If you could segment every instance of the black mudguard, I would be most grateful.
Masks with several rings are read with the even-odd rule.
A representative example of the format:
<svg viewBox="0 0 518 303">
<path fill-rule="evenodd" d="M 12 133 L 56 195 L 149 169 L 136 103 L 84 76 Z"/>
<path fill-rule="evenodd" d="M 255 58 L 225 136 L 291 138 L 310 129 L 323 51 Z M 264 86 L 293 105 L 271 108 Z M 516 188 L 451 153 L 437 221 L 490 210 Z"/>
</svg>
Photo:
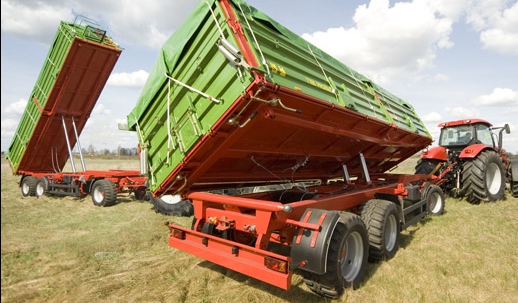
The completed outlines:
<svg viewBox="0 0 518 303">
<path fill-rule="evenodd" d="M 292 265 L 294 269 L 299 268 L 317 274 L 324 274 L 326 270 L 326 262 L 330 239 L 340 216 L 339 212 L 317 209 L 307 209 L 299 221 L 306 223 L 317 224 L 322 220 L 319 231 L 299 228 L 296 231 L 293 240 L 291 250 Z"/>
</svg>

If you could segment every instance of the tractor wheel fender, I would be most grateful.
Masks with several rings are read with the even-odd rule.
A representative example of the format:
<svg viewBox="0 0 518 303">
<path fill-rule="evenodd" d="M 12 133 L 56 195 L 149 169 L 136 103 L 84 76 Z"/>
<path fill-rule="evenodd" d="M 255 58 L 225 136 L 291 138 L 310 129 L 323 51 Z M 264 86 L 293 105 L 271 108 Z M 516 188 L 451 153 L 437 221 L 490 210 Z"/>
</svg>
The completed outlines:
<svg viewBox="0 0 518 303">
<path fill-rule="evenodd" d="M 467 147 L 463 149 L 459 156 L 459 158 L 464 159 L 472 159 L 477 157 L 482 151 L 487 150 L 492 150 L 496 152 L 495 150 L 487 145 L 481 144 L 476 144 L 468 146 Z"/>
<path fill-rule="evenodd" d="M 420 158 L 423 159 L 433 159 L 443 161 L 447 161 L 448 159 L 446 148 L 445 148 L 441 146 L 436 146 L 438 147 L 431 148 L 427 150 L 423 151 Z"/>
<path fill-rule="evenodd" d="M 316 224 L 320 226 L 319 230 L 311 230 L 300 227 L 296 229 L 292 243 L 291 256 L 294 266 L 306 271 L 320 275 L 326 273 L 326 266 L 327 254 L 329 247 L 330 239 L 339 220 L 340 216 L 339 212 L 317 209 L 308 208 L 304 213 L 300 221 L 304 223 Z"/>
</svg>

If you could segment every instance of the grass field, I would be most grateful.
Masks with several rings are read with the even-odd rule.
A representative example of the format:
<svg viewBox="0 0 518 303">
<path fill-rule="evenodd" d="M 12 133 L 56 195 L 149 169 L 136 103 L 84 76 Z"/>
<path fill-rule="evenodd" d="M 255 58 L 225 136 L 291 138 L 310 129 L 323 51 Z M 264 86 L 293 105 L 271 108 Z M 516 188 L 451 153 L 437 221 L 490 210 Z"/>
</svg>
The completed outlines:
<svg viewBox="0 0 518 303">
<path fill-rule="evenodd" d="M 6 161 L 2 158 L 1 174 L 1 302 L 249 302 L 483 302 L 518 302 L 518 199 L 507 194 L 506 200 L 476 205 L 472 205 L 463 200 L 447 198 L 445 215 L 427 219 L 403 232 L 401 246 L 395 257 L 388 261 L 370 264 L 362 286 L 356 290 L 347 290 L 340 300 L 329 300 L 313 294 L 304 284 L 298 275 L 294 275 L 292 288 L 287 292 L 169 247 L 167 243 L 168 229 L 163 222 L 170 221 L 185 225 L 191 223 L 191 218 L 168 217 L 154 212 L 148 202 L 134 200 L 130 197 L 121 197 L 118 205 L 103 208 L 94 206 L 90 198 L 23 197 L 17 184 L 19 178 L 13 175 Z M 87 159 L 88 169 L 139 169 L 138 160 L 104 160 Z M 397 171 L 411 173 L 416 160 L 412 158 Z"/>
</svg>

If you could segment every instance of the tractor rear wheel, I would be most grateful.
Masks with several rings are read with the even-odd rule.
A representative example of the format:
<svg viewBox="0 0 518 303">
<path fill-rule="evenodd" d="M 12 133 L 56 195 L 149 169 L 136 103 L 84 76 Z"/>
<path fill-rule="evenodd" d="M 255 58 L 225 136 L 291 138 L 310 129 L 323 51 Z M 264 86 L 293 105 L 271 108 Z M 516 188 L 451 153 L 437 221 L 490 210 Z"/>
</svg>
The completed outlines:
<svg viewBox="0 0 518 303">
<path fill-rule="evenodd" d="M 33 176 L 26 176 L 22 178 L 20 187 L 21 187 L 22 196 L 26 197 L 29 196 L 34 196 L 36 187 L 37 178 Z"/>
<path fill-rule="evenodd" d="M 358 215 L 351 213 L 343 213 L 332 234 L 327 255 L 326 269 L 326 273 L 321 275 L 309 274 L 305 277 L 304 281 L 311 290 L 319 295 L 331 298 L 338 298 L 344 293 L 344 289 L 349 287 L 358 288 L 364 276 L 367 264 L 368 256 L 368 239 L 367 230 L 364 223 Z"/>
<path fill-rule="evenodd" d="M 399 247 L 400 229 L 400 215 L 396 204 L 390 201 L 377 199 L 371 199 L 361 206 L 361 218 L 364 221 L 368 231 L 369 245 L 369 261 L 378 261 L 392 258 L 396 253 Z"/>
<path fill-rule="evenodd" d="M 480 203 L 482 201 L 487 201 L 492 202 L 498 200 L 503 199 L 505 193 L 506 179 L 502 160 L 497 153 L 491 150 L 487 150 L 480 153 L 475 159 L 467 161 L 463 164 L 463 170 L 461 175 L 462 179 L 462 191 L 468 202 L 474 204 Z"/>
<path fill-rule="evenodd" d="M 94 205 L 99 206 L 110 206 L 115 204 L 117 196 L 116 189 L 116 185 L 112 181 L 105 179 L 101 179 L 94 182 L 91 194 Z"/>
</svg>

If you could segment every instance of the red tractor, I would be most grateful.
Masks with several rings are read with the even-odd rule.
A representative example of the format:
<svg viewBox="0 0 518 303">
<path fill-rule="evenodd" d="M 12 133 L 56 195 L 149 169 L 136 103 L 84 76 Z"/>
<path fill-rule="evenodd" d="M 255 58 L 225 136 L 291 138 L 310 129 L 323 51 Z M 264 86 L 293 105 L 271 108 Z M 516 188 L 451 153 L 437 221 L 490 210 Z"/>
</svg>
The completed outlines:
<svg viewBox="0 0 518 303">
<path fill-rule="evenodd" d="M 465 197 L 468 202 L 475 204 L 485 201 L 495 201 L 505 198 L 506 182 L 510 182 L 510 192 L 514 197 L 518 197 L 518 161 L 511 161 L 502 145 L 504 131 L 509 135 L 510 129 L 508 123 L 501 127 L 492 127 L 491 123 L 481 119 L 467 119 L 442 123 L 438 125 L 441 129 L 439 141 L 439 146 L 424 150 L 415 168 L 415 174 L 431 174 L 438 177 L 440 185 L 444 192 L 454 197 Z"/>
</svg>

